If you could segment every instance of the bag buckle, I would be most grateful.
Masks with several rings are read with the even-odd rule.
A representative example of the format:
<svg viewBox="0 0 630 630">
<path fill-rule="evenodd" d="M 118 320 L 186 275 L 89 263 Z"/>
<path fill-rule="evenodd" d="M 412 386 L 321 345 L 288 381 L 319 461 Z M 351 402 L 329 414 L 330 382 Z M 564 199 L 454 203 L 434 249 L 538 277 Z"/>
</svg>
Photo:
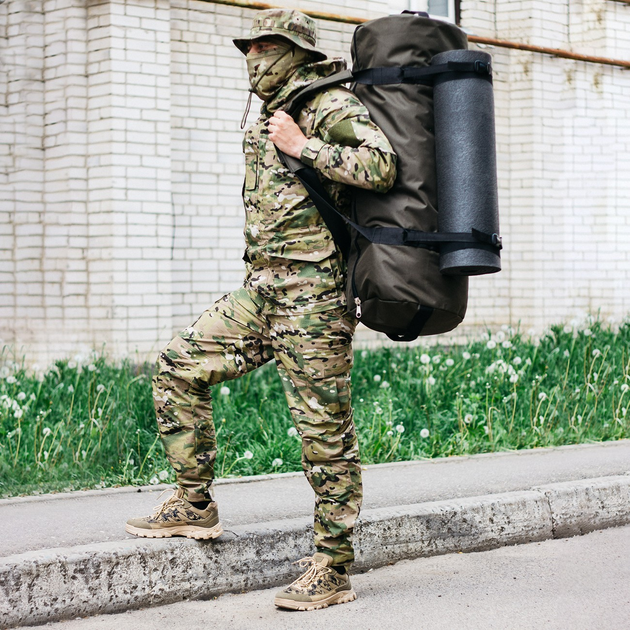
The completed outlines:
<svg viewBox="0 0 630 630">
<path fill-rule="evenodd" d="M 486 62 L 479 60 L 474 60 L 474 71 L 479 74 L 485 74 L 492 75 L 492 70 L 490 62 Z"/>
</svg>

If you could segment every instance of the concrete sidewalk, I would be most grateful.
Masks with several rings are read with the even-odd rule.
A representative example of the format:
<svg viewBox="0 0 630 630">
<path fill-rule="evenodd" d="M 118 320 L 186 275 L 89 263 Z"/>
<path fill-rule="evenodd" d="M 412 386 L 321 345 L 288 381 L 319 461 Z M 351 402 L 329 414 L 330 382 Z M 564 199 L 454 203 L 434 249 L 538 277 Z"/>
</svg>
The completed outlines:
<svg viewBox="0 0 630 630">
<path fill-rule="evenodd" d="M 146 514 L 159 502 L 160 488 L 129 488 L 0 500 L 0 528 L 5 533 L 0 551 L 0 628 L 167 603 L 187 598 L 205 598 L 224 592 L 261 588 L 283 583 L 296 575 L 291 562 L 311 553 L 313 494 L 301 473 L 226 481 L 218 484 L 216 492 L 225 533 L 219 540 L 201 542 L 179 538 L 152 540 L 133 538 L 123 531 L 128 517 Z M 402 559 L 459 551 L 469 551 L 572 535 L 600 528 L 630 523 L 630 440 L 617 442 L 366 467 L 364 476 L 365 502 L 357 534 L 357 570 L 384 565 Z"/>
</svg>

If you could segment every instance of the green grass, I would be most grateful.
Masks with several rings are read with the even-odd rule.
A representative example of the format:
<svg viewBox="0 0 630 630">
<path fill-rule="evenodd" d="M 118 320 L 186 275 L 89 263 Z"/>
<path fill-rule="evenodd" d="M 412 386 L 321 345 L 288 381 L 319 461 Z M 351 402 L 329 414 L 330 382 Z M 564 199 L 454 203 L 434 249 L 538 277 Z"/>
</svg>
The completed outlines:
<svg viewBox="0 0 630 630">
<path fill-rule="evenodd" d="M 630 400 L 630 321 L 613 330 L 594 320 L 588 328 L 555 327 L 539 341 L 508 330 L 461 346 L 424 348 L 399 347 L 356 352 L 353 386 L 356 419 L 364 464 L 630 438 L 630 414 L 625 414 Z M 127 484 L 170 482 L 174 479 L 158 438 L 151 399 L 150 380 L 152 365 L 114 364 L 105 357 L 95 355 L 85 364 L 59 360 L 48 372 L 34 374 L 7 360 L 0 370 L 0 492 L 1 496 Z M 300 442 L 293 429 L 276 369 L 271 364 L 238 380 L 213 388 L 219 448 L 216 467 L 218 477 L 300 470 Z"/>
</svg>

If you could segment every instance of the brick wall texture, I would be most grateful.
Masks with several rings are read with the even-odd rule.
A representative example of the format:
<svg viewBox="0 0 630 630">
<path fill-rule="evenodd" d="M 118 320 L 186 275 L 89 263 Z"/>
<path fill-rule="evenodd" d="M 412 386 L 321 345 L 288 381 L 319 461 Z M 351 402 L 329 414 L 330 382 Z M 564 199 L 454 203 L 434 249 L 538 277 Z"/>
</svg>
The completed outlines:
<svg viewBox="0 0 630 630">
<path fill-rule="evenodd" d="M 240 285 L 243 273 L 241 120 L 249 88 L 242 56 L 230 41 L 248 30 L 254 10 L 196 0 L 5 0 L 0 8 L 0 338 L 13 356 L 43 363 L 93 348 L 118 356 L 152 357 L 177 331 L 193 322 L 216 298 Z M 630 73 L 623 68 L 498 47 L 480 46 L 494 56 L 498 162 L 504 270 L 497 275 L 472 278 L 466 323 L 446 337 L 460 338 L 479 330 L 507 325 L 536 330 L 590 314 L 620 320 L 630 312 L 630 152 Z M 469 33 L 602 57 L 630 60 L 630 4 L 609 0 L 461 0 L 462 25 Z M 425 4 L 414 0 L 339 0 L 333 3 L 295 0 L 276 3 L 303 9 L 370 18 Z M 353 25 L 319 20 L 320 45 L 331 55 L 348 57 Z M 358 342 L 379 343 L 380 336 L 360 330 Z M 248 120 L 254 121 L 258 107 L 255 102 Z"/>
</svg>

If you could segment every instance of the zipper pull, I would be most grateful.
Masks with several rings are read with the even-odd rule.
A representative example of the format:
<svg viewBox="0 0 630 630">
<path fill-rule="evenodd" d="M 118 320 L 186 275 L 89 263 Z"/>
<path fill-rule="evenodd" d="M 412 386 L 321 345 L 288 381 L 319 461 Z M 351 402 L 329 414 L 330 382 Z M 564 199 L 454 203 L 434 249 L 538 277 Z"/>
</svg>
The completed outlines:
<svg viewBox="0 0 630 630">
<path fill-rule="evenodd" d="M 356 318 L 360 320 L 362 313 L 361 305 L 361 301 L 359 297 L 355 297 L 354 301 L 356 306 Z"/>
</svg>

